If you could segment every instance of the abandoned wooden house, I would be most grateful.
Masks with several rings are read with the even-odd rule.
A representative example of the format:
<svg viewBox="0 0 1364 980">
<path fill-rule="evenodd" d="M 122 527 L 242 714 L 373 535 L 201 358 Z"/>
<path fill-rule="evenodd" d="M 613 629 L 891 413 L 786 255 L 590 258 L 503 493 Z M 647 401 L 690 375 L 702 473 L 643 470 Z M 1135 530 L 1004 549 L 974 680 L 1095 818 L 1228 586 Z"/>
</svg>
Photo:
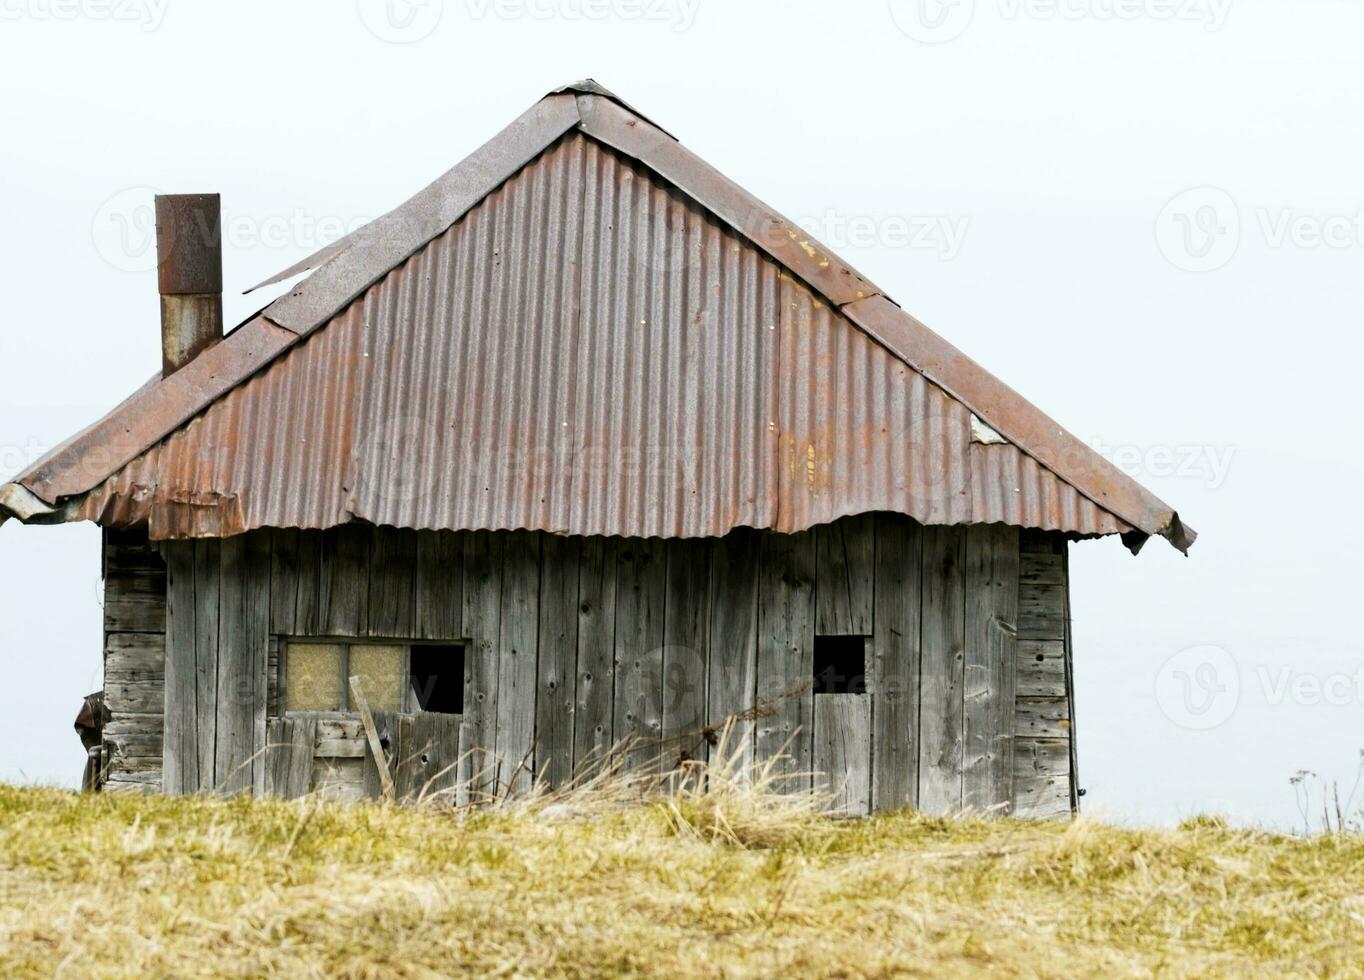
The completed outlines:
<svg viewBox="0 0 1364 980">
<path fill-rule="evenodd" d="M 32 523 L 90 520 L 103 527 L 106 719 L 99 748 L 104 788 L 364 796 L 391 780 L 395 793 L 560 784 L 616 748 L 630 765 L 706 760 L 724 729 L 740 758 L 774 762 L 793 787 L 826 786 L 848 813 L 895 807 L 1065 815 L 1076 807 L 1067 549 L 1074 540 L 1117 534 L 1134 551 L 1153 534 L 1186 551 L 1195 535 L 1160 501 L 918 321 L 823 246 L 689 152 L 670 134 L 590 80 L 552 92 L 488 143 L 401 206 L 270 281 L 312 273 L 224 336 L 218 197 L 190 194 L 156 199 L 164 370 L 115 409 L 0 490 L 0 516 Z"/>
</svg>

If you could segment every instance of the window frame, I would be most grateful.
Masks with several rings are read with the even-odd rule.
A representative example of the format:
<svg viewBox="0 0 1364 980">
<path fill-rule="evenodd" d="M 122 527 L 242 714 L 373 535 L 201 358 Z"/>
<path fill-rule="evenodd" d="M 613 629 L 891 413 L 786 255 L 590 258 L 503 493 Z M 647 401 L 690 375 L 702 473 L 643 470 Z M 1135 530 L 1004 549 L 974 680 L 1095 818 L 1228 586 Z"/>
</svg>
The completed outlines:
<svg viewBox="0 0 1364 980">
<path fill-rule="evenodd" d="M 274 638 L 279 646 L 275 673 L 277 717 L 353 718 L 358 716 L 358 709 L 352 706 L 349 684 L 349 668 L 351 648 L 357 646 L 396 646 L 402 648 L 402 704 L 398 710 L 403 714 L 425 713 L 417 702 L 411 683 L 412 650 L 416 647 L 462 647 L 466 667 L 470 642 L 464 639 L 404 639 L 374 636 L 334 636 L 279 634 Z M 289 709 L 288 704 L 288 671 L 289 649 L 291 645 L 331 645 L 341 647 L 339 664 L 342 708 L 334 709 Z M 429 712 L 456 717 L 462 716 L 441 712 Z"/>
</svg>

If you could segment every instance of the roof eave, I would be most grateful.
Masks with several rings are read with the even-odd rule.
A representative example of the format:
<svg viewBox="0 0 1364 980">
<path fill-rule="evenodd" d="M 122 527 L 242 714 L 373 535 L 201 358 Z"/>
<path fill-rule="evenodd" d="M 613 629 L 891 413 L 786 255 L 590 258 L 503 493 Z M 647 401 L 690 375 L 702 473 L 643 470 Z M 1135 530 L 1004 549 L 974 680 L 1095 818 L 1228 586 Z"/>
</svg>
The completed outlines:
<svg viewBox="0 0 1364 980">
<path fill-rule="evenodd" d="M 1197 535 L 1179 519 L 1174 509 L 949 342 L 882 295 L 841 306 L 841 312 L 892 353 L 967 406 L 995 430 L 1099 506 L 1125 521 L 1146 536 L 1159 535 L 1186 554 Z"/>
</svg>

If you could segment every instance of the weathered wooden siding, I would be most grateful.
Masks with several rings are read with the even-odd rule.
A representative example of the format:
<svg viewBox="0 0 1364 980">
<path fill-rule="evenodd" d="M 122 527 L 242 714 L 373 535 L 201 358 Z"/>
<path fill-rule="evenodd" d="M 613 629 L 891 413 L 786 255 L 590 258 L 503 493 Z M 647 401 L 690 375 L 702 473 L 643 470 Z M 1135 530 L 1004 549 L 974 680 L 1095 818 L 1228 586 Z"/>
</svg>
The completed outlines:
<svg viewBox="0 0 1364 980">
<path fill-rule="evenodd" d="M 1070 811 L 1064 542 L 1002 526 L 921 527 L 907 518 L 878 513 L 792 536 L 742 530 L 721 540 L 579 539 L 517 532 L 413 533 L 358 525 L 325 532 L 262 531 L 223 541 L 167 542 L 165 785 L 169 791 L 268 791 L 289 795 L 321 789 L 344 799 L 378 791 L 374 762 L 357 724 L 279 717 L 274 682 L 279 636 L 310 635 L 458 641 L 467 645 L 464 715 L 391 718 L 389 756 L 404 752 L 402 739 L 445 740 L 420 765 L 477 747 L 489 755 L 463 767 L 459 777 L 477 776 L 474 792 L 564 781 L 626 739 L 629 764 L 671 767 L 709 755 L 726 720 L 735 719 L 729 740 L 749 759 L 785 758 L 776 766 L 793 792 L 824 785 L 838 791 L 837 810 L 853 813 L 911 805 L 933 812 L 990 811 L 1052 816 Z M 867 694 L 825 694 L 812 690 L 815 636 L 867 636 Z"/>
<path fill-rule="evenodd" d="M 167 616 L 165 563 L 143 534 L 106 530 L 103 537 L 104 601 L 104 667 L 105 701 L 111 716 L 104 729 L 105 788 L 111 791 L 149 791 L 161 787 L 163 745 L 165 633 Z"/>
<path fill-rule="evenodd" d="M 1027 531 L 1022 536 L 1019 560 L 1018 620 L 1015 689 L 1015 735 L 1012 761 L 1014 812 L 1020 816 L 1050 818 L 1068 816 L 1077 806 L 1073 767 L 1072 690 L 1070 679 L 1069 611 L 1067 544 L 1060 536 Z"/>
</svg>

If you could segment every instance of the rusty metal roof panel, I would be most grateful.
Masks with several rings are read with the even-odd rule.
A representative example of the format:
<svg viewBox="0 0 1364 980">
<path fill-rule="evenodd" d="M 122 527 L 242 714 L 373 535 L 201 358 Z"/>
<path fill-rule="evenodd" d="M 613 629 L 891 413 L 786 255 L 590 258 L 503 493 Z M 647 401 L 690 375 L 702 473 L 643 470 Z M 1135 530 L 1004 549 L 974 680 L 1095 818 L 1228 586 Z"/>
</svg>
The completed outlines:
<svg viewBox="0 0 1364 980">
<path fill-rule="evenodd" d="M 793 530 L 855 512 L 895 509 L 930 523 L 999 521 L 1084 535 L 1120 532 L 1133 548 L 1155 533 L 1186 551 L 1195 536 L 1168 507 L 954 347 L 899 309 L 873 283 L 593 82 L 553 92 L 455 168 L 397 209 L 281 275 L 320 265 L 315 274 L 172 377 L 155 381 L 0 491 L 0 511 L 31 521 L 90 517 L 113 525 L 149 521 L 154 537 L 222 535 L 257 526 L 323 527 L 353 518 L 409 527 L 526 527 L 586 534 L 704 535 L 743 525 Z M 979 425 L 1001 437 L 973 443 Z"/>
<path fill-rule="evenodd" d="M 130 463 L 81 501 L 77 517 L 119 526 L 147 522 L 153 538 L 223 536 L 262 526 L 322 528 L 348 520 L 346 486 L 347 467 L 352 453 L 355 412 L 366 381 L 362 310 L 354 308 L 231 392 L 171 436 Z"/>
<path fill-rule="evenodd" d="M 117 525 L 147 521 L 155 538 L 219 536 L 262 526 L 325 527 L 351 519 L 415 528 L 531 528 L 563 533 L 644 536 L 718 536 L 739 525 L 795 531 L 851 513 L 884 510 L 907 513 L 926 523 L 1004 522 L 1091 535 L 1131 530 L 1013 445 L 973 444 L 970 409 L 850 321 L 846 315 L 691 198 L 642 165 L 580 134 L 561 139 L 333 319 L 84 497 L 79 516 Z"/>
<path fill-rule="evenodd" d="M 1099 507 L 1038 463 L 1035 459 L 1009 445 L 984 445 L 974 442 L 970 447 L 972 502 L 972 522 L 1001 522 L 1016 526 L 1068 532 L 1082 536 L 1130 533 L 1133 527 Z"/>
<path fill-rule="evenodd" d="M 1097 505 L 1131 524 L 1135 532 L 1129 540 L 1137 551 L 1147 535 L 1160 534 L 1185 553 L 1198 535 L 1182 522 L 1174 510 L 946 340 L 909 315 L 884 296 L 878 295 L 843 305 L 841 312 L 876 341 L 964 404 L 1007 439 Z"/>
<path fill-rule="evenodd" d="M 723 533 L 734 525 L 773 526 L 777 512 L 770 460 L 775 449 L 776 333 L 761 327 L 777 322 L 778 269 L 696 206 L 630 162 L 580 136 L 557 145 L 368 294 L 362 303 L 370 348 L 383 354 L 366 381 L 351 498 L 352 513 L 375 523 L 424 528 L 533 528 L 570 533 L 692 536 Z"/>
</svg>

